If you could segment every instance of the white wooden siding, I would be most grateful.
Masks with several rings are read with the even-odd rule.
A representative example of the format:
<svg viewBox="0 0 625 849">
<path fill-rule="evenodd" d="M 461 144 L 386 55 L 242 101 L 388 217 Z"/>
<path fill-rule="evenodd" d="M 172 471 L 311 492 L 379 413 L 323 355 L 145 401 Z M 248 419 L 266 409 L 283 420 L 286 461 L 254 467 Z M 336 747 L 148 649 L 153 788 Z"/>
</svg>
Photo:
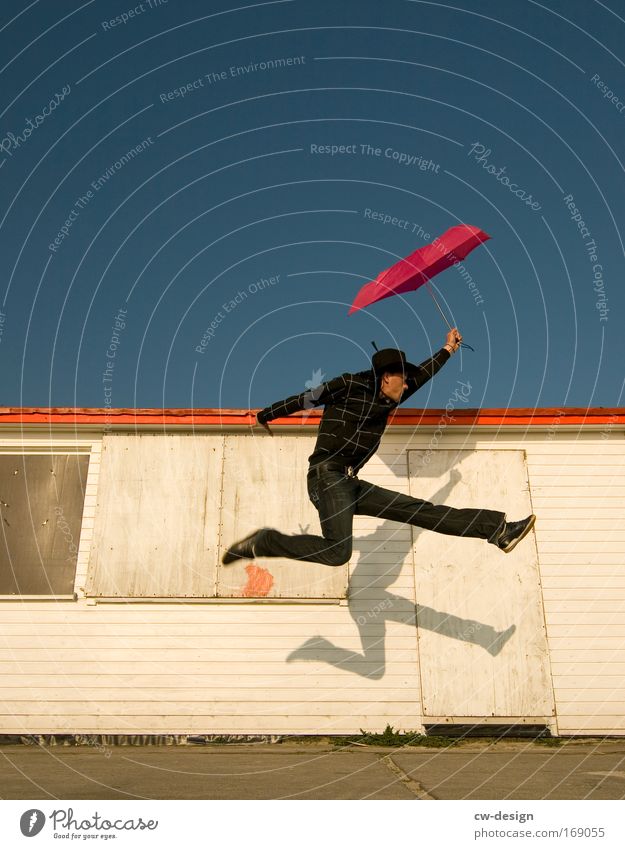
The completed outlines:
<svg viewBox="0 0 625 849">
<path fill-rule="evenodd" d="M 84 731 L 107 733 L 345 733 L 362 727 L 383 729 L 387 721 L 405 728 L 419 727 L 418 692 L 413 635 L 411 627 L 389 628 L 385 636 L 386 662 L 382 647 L 373 647 L 363 661 L 358 627 L 344 606 L 239 605 L 58 605 L 44 607 L 32 604 L 2 608 L 3 636 L 0 646 L 2 733 L 66 733 Z M 316 651 L 317 659 L 289 663 L 285 658 L 317 633 L 350 654 L 347 671 L 330 665 L 336 650 L 326 648 Z M 384 666 L 384 678 L 367 677 L 379 666 Z"/>
<path fill-rule="evenodd" d="M 409 528 L 357 516 L 349 604 L 227 603 L 174 603 L 92 604 L 83 593 L 95 514 L 99 439 L 65 434 L 54 443 L 92 449 L 76 583 L 78 602 L 0 602 L 0 733 L 357 733 L 359 729 L 383 730 L 387 723 L 406 730 L 423 728 L 414 608 L 416 598 Z M 444 450 L 525 449 L 533 506 L 538 518 L 536 532 L 558 729 L 561 734 L 625 734 L 625 543 L 623 536 L 625 514 L 624 439 L 615 429 L 604 439 L 599 432 L 485 432 L 459 433 L 448 428 L 437 445 Z M 431 433 L 390 431 L 362 476 L 385 487 L 409 493 L 405 448 L 428 448 Z M 5 446 L 42 447 L 51 441 L 48 433 L 2 440 Z M 305 491 L 305 467 L 298 472 L 297 493 Z M 310 441 L 311 434 L 294 434 L 288 439 Z M 393 595 L 393 607 L 382 606 Z"/>
</svg>

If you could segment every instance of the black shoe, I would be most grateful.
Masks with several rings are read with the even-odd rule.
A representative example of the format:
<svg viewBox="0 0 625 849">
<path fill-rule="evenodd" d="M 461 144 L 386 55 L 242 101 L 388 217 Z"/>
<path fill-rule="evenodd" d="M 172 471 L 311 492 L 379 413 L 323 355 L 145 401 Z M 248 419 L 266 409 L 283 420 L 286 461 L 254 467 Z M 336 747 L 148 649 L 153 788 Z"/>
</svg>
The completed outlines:
<svg viewBox="0 0 625 849">
<path fill-rule="evenodd" d="M 506 522 L 503 530 L 499 537 L 497 544 L 500 549 L 505 553 L 511 552 L 520 541 L 528 534 L 535 524 L 536 516 L 532 514 L 525 519 L 515 522 Z"/>
<path fill-rule="evenodd" d="M 258 535 L 261 531 L 255 531 L 243 539 L 231 545 L 225 552 L 222 557 L 222 565 L 228 565 L 239 559 L 254 559 L 256 555 L 254 548 Z"/>
</svg>

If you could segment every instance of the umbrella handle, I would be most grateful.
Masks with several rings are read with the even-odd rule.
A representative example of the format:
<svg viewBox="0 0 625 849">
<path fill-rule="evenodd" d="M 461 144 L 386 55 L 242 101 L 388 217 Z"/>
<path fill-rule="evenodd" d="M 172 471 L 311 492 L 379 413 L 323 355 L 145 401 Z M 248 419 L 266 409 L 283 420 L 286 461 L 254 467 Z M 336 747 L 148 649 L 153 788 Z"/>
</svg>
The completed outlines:
<svg viewBox="0 0 625 849">
<path fill-rule="evenodd" d="M 475 349 L 466 343 L 462 342 L 460 344 L 461 347 L 466 348 L 467 348 L 472 351 L 475 352 Z"/>
</svg>

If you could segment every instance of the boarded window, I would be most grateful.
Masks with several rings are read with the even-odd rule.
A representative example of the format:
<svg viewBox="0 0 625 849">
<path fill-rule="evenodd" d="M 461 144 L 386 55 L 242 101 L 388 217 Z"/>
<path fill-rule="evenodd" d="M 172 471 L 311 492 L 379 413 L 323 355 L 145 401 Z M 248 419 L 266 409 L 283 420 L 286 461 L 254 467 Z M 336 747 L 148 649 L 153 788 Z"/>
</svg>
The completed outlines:
<svg viewBox="0 0 625 849">
<path fill-rule="evenodd" d="M 313 450 L 314 437 L 279 437 L 261 440 L 248 435 L 141 435 L 109 434 L 104 437 L 95 524 L 86 594 L 102 598 L 312 598 L 327 599 L 344 598 L 347 590 L 348 566 L 330 567 L 319 564 L 277 559 L 240 560 L 225 568 L 220 563 L 225 547 L 259 526 L 270 525 L 288 533 L 320 533 L 318 514 L 306 494 L 307 457 Z"/>
<path fill-rule="evenodd" d="M 308 534 L 321 535 L 318 513 L 309 499 L 306 485 L 307 459 L 314 449 L 315 436 L 275 436 L 271 438 L 251 438 L 247 435 L 230 435 L 225 442 L 221 528 L 222 550 L 229 543 L 245 536 L 258 527 L 271 526 L 287 534 Z M 227 567 L 218 565 L 218 595 L 222 597 L 245 597 L 331 599 L 347 597 L 348 564 L 334 567 L 316 563 L 289 559 L 260 557 L 253 562 L 240 560 Z"/>
<path fill-rule="evenodd" d="M 215 596 L 215 566 L 217 551 L 223 437 L 219 436 L 107 434 L 103 439 L 100 477 L 87 589 L 87 595 L 118 598 L 207 597 Z"/>
<path fill-rule="evenodd" d="M 73 594 L 89 456 L 76 454 L 18 455 L 2 454 L 0 458 L 0 514 L 2 529 L 0 543 L 0 595 L 65 595 Z"/>
</svg>

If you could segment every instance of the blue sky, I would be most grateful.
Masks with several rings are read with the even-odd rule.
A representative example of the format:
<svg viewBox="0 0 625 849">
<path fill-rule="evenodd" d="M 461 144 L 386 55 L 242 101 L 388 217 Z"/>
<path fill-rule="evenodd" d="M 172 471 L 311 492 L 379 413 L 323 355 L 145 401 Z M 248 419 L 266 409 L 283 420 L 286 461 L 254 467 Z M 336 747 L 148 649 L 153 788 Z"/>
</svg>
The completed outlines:
<svg viewBox="0 0 625 849">
<path fill-rule="evenodd" d="M 425 288 L 347 317 L 357 289 L 399 258 L 461 221 L 481 227 L 492 237 L 464 263 L 469 277 L 452 268 L 432 281 L 446 311 L 476 351 L 457 354 L 409 405 L 443 407 L 460 380 L 470 383 L 472 407 L 618 406 L 623 403 L 624 238 L 625 7 L 591 0 L 423 2 L 419 0 L 316 2 L 297 0 L 250 4 L 191 0 L 5 2 L 1 13 L 0 160 L 1 206 L 0 382 L 4 406 L 261 407 L 337 374 L 368 368 L 374 339 L 379 347 L 399 346 L 417 363 L 444 344 L 446 328 Z"/>
</svg>

